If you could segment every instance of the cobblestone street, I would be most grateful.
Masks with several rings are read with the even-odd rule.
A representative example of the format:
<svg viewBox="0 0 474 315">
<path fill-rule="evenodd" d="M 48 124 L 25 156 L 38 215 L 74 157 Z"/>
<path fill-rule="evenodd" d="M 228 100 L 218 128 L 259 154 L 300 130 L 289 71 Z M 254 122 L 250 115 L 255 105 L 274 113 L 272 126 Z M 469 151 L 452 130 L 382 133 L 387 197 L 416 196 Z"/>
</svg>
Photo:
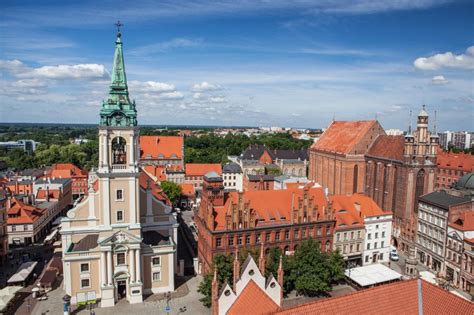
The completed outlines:
<svg viewBox="0 0 474 315">
<path fill-rule="evenodd" d="M 191 278 L 184 284 L 182 284 L 172 296 L 169 305 L 171 310 L 169 313 L 170 315 L 179 314 L 190 314 L 194 315 L 209 314 L 210 310 L 203 306 L 199 300 L 202 296 L 197 292 L 197 288 L 202 278 L 199 276 Z M 119 302 L 115 307 L 105 308 L 98 308 L 94 309 L 96 315 L 115 315 L 146 314 L 166 314 L 165 310 L 167 303 L 163 295 L 154 295 L 147 298 L 143 303 L 131 305 L 124 301 Z M 62 314 L 63 308 L 62 298 L 65 294 L 61 286 L 48 294 L 49 300 L 38 302 L 31 313 L 37 315 L 50 314 L 48 315 Z M 71 314 L 81 314 L 85 315 L 90 314 L 90 310 L 83 308 L 77 308 L 73 307 Z M 182 312 L 179 310 L 185 307 L 186 311 Z"/>
</svg>

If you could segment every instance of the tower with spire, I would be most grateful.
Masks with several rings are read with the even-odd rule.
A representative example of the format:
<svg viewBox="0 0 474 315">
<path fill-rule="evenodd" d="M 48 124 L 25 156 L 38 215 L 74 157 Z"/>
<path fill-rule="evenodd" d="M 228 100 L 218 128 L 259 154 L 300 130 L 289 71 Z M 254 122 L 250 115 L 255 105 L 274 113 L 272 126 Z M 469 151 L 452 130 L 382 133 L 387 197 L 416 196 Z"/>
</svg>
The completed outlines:
<svg viewBox="0 0 474 315">
<path fill-rule="evenodd" d="M 99 155 L 98 168 L 90 173 L 88 196 L 67 213 L 67 217 L 62 220 L 61 232 L 63 248 L 64 288 L 67 294 L 71 296 L 71 304 L 81 303 L 80 298 L 94 292 L 102 307 L 114 306 L 121 298 L 131 304 L 142 303 L 144 294 L 162 293 L 174 291 L 174 272 L 177 268 L 176 246 L 177 242 L 177 219 L 166 196 L 161 193 L 161 188 L 144 172 L 139 169 L 139 132 L 135 102 L 130 101 L 125 70 L 121 32 L 117 29 L 113 66 L 108 97 L 102 104 L 98 131 L 99 145 Z"/>
</svg>

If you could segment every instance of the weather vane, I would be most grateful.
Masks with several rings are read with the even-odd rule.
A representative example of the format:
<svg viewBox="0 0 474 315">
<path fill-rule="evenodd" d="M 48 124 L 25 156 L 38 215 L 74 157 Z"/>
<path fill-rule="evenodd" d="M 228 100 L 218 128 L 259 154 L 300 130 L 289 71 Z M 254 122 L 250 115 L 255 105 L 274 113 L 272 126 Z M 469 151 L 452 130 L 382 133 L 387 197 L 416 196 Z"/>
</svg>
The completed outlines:
<svg viewBox="0 0 474 315">
<path fill-rule="evenodd" d="M 124 25 L 119 21 L 121 20 L 119 20 L 113 25 L 117 26 L 117 31 L 120 32 L 120 27 Z"/>
</svg>

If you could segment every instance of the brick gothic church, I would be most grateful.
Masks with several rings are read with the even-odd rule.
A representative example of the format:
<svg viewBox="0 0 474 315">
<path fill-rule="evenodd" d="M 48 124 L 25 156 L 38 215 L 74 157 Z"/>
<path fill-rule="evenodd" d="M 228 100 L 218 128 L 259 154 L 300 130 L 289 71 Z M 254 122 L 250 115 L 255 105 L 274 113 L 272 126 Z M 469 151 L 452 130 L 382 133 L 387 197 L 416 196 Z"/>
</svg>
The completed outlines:
<svg viewBox="0 0 474 315">
<path fill-rule="evenodd" d="M 321 138 L 310 150 L 310 179 L 317 181 L 327 188 L 330 194 L 349 194 L 355 192 L 362 192 L 373 198 L 383 210 L 392 212 L 394 216 L 393 229 L 393 244 L 403 250 L 408 250 L 407 245 L 413 241 L 416 233 L 416 224 L 417 200 L 419 196 L 433 191 L 436 175 L 436 156 L 439 143 L 439 139 L 436 132 L 430 133 L 428 129 L 428 115 L 424 105 L 417 118 L 417 128 L 413 133 L 410 126 L 407 135 L 387 136 L 377 121 L 333 122 L 325 132 Z"/>
</svg>

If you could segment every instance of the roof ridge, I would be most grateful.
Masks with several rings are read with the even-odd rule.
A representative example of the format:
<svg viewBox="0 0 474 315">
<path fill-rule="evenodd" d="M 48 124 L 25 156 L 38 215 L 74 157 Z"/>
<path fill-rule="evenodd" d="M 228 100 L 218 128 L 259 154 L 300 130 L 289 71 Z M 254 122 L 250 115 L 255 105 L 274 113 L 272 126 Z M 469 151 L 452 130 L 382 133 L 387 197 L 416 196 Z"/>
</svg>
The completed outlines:
<svg viewBox="0 0 474 315">
<path fill-rule="evenodd" d="M 341 299 L 350 296 L 354 296 L 359 295 L 363 293 L 365 294 L 366 292 L 376 290 L 381 288 L 385 288 L 398 285 L 401 283 L 406 283 L 415 282 L 419 279 L 416 278 L 415 279 L 403 280 L 398 281 L 387 284 L 384 284 L 379 286 L 375 286 L 370 288 L 364 289 L 343 295 L 339 296 L 335 296 L 324 299 L 322 299 L 314 301 L 310 301 L 306 303 L 282 309 L 282 311 L 287 311 L 298 308 L 303 307 L 308 305 L 321 303 L 337 299 Z M 422 281 L 426 282 L 425 280 Z"/>
</svg>

